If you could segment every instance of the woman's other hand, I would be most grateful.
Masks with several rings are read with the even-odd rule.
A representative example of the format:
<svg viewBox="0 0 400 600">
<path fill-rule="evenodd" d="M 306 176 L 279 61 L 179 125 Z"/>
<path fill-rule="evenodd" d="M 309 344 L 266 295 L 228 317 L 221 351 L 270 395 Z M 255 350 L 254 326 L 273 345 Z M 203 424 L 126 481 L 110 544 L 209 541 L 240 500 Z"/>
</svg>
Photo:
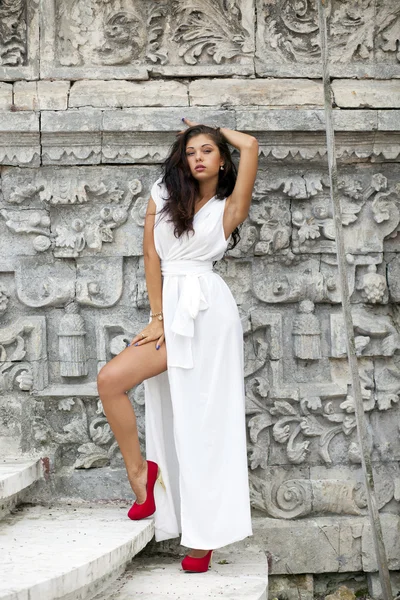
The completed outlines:
<svg viewBox="0 0 400 600">
<path fill-rule="evenodd" d="M 157 320 L 152 321 L 138 334 L 134 337 L 129 345 L 133 345 L 138 346 L 148 343 L 152 342 L 156 342 L 156 349 L 158 350 L 165 339 L 163 322 L 157 319 Z"/>
</svg>

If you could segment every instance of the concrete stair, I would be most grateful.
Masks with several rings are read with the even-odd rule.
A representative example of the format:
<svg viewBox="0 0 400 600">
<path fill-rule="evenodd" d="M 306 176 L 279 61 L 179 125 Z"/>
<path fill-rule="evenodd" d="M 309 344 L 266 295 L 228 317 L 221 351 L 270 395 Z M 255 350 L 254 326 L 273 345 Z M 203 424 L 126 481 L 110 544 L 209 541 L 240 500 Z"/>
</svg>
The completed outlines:
<svg viewBox="0 0 400 600">
<path fill-rule="evenodd" d="M 135 522 L 129 520 L 126 515 L 126 508 L 104 507 L 88 508 L 67 506 L 59 507 L 31 507 L 23 509 L 16 515 L 10 515 L 0 522 L 0 600 L 89 600 L 124 571 L 128 562 L 145 547 L 154 535 L 154 524 L 151 518 Z"/>
<path fill-rule="evenodd" d="M 127 507 L 104 506 L 58 505 L 51 507 L 24 505 L 13 511 L 18 503 L 28 499 L 29 487 L 44 476 L 41 460 L 15 458 L 2 461 L 0 468 L 0 600 L 95 600 L 126 600 L 138 596 L 144 600 L 151 598 L 175 600 L 184 599 L 225 598 L 231 600 L 267 600 L 267 558 L 248 539 L 214 551 L 212 569 L 203 574 L 183 573 L 180 564 L 181 558 L 136 556 L 154 536 L 154 522 L 152 518 L 134 522 L 127 518 Z"/>
<path fill-rule="evenodd" d="M 28 460 L 20 458 L 11 458 L 0 461 L 0 519 L 9 513 L 21 499 L 24 492 L 33 484 L 42 477 L 43 469 L 41 459 L 34 459 Z"/>
<path fill-rule="evenodd" d="M 211 569 L 206 574 L 187 573 L 182 570 L 180 563 L 182 557 L 178 558 L 155 556 L 149 557 L 141 556 L 134 559 L 124 574 L 103 593 L 96 596 L 94 600 L 130 600 L 137 597 L 143 600 L 160 600 L 164 599 L 173 600 L 224 600 L 267 600 L 268 594 L 268 567 L 266 554 L 248 542 L 239 542 L 214 551 Z"/>
</svg>

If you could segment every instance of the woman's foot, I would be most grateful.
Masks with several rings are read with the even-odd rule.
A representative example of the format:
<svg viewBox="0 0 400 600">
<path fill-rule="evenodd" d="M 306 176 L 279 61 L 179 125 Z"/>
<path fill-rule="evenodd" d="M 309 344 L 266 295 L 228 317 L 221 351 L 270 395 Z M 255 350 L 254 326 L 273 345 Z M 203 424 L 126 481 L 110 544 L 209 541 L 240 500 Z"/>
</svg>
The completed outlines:
<svg viewBox="0 0 400 600">
<path fill-rule="evenodd" d="M 136 472 L 136 477 L 133 478 L 133 488 L 135 493 L 137 493 L 137 499 L 128 512 L 128 517 L 133 520 L 139 520 L 153 515 L 156 510 L 154 491 L 155 485 L 158 480 L 163 487 L 164 487 L 160 469 L 157 463 L 148 459 L 146 462 L 146 469 L 143 470 L 143 474 Z M 143 482 L 146 481 L 145 488 L 145 495 L 143 495 Z M 145 481 L 145 475 L 147 478 Z"/>
<path fill-rule="evenodd" d="M 210 550 L 206 550 L 192 549 L 188 554 L 188 556 L 195 558 L 203 558 L 209 551 Z"/>
<path fill-rule="evenodd" d="M 146 500 L 147 494 L 146 487 L 148 475 L 148 464 L 146 460 L 144 460 L 141 466 L 137 470 L 130 469 L 128 473 L 128 478 L 132 489 L 136 497 L 136 504 L 143 504 Z"/>
<path fill-rule="evenodd" d="M 207 572 L 211 564 L 213 550 L 191 550 L 189 554 L 185 556 L 181 563 L 182 569 L 187 572 L 193 572 L 200 573 Z"/>
</svg>

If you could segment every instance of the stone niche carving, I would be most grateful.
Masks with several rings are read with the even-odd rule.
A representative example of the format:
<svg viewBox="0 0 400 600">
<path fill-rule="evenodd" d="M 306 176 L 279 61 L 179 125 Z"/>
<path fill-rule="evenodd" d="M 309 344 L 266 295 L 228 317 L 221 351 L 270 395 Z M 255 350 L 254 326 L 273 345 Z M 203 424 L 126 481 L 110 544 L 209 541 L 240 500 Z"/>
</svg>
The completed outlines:
<svg viewBox="0 0 400 600">
<path fill-rule="evenodd" d="M 122 3 L 117 0 L 101 3 L 94 0 L 87 2 L 83 0 L 45 0 L 44 21 L 44 40 L 42 58 L 42 67 L 46 76 L 98 78 L 126 78 L 147 79 L 149 70 L 158 74 L 183 76 L 196 74 L 248 74 L 253 72 L 254 41 L 253 0 L 232 0 L 200 1 L 176 0 L 172 2 L 160 1 L 128 0 Z"/>
<path fill-rule="evenodd" d="M 349 65 L 353 75 L 366 75 L 375 76 L 378 72 L 387 77 L 397 77 L 400 70 L 398 48 L 398 30 L 400 17 L 395 4 L 378 0 L 361 0 L 357 2 L 346 0 L 342 2 L 329 3 L 331 72 L 335 76 L 348 76 Z M 317 3 L 313 0 L 303 0 L 296 2 L 289 0 L 279 0 L 275 2 L 266 2 L 257 0 L 258 29 L 257 34 L 257 73 L 261 75 L 298 76 L 299 70 L 303 76 L 321 76 L 321 58 L 318 31 L 318 16 Z"/>
</svg>

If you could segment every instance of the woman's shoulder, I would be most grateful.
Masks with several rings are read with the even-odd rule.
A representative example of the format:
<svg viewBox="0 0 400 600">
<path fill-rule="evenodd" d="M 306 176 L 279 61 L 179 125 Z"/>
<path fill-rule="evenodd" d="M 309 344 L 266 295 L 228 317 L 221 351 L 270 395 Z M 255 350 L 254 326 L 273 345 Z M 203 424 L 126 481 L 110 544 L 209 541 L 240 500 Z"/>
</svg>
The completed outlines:
<svg viewBox="0 0 400 600">
<path fill-rule="evenodd" d="M 156 179 L 151 188 L 151 195 L 157 207 L 161 207 L 167 196 L 167 192 L 166 187 L 164 182 L 163 184 L 163 177 L 161 176 Z"/>
</svg>

